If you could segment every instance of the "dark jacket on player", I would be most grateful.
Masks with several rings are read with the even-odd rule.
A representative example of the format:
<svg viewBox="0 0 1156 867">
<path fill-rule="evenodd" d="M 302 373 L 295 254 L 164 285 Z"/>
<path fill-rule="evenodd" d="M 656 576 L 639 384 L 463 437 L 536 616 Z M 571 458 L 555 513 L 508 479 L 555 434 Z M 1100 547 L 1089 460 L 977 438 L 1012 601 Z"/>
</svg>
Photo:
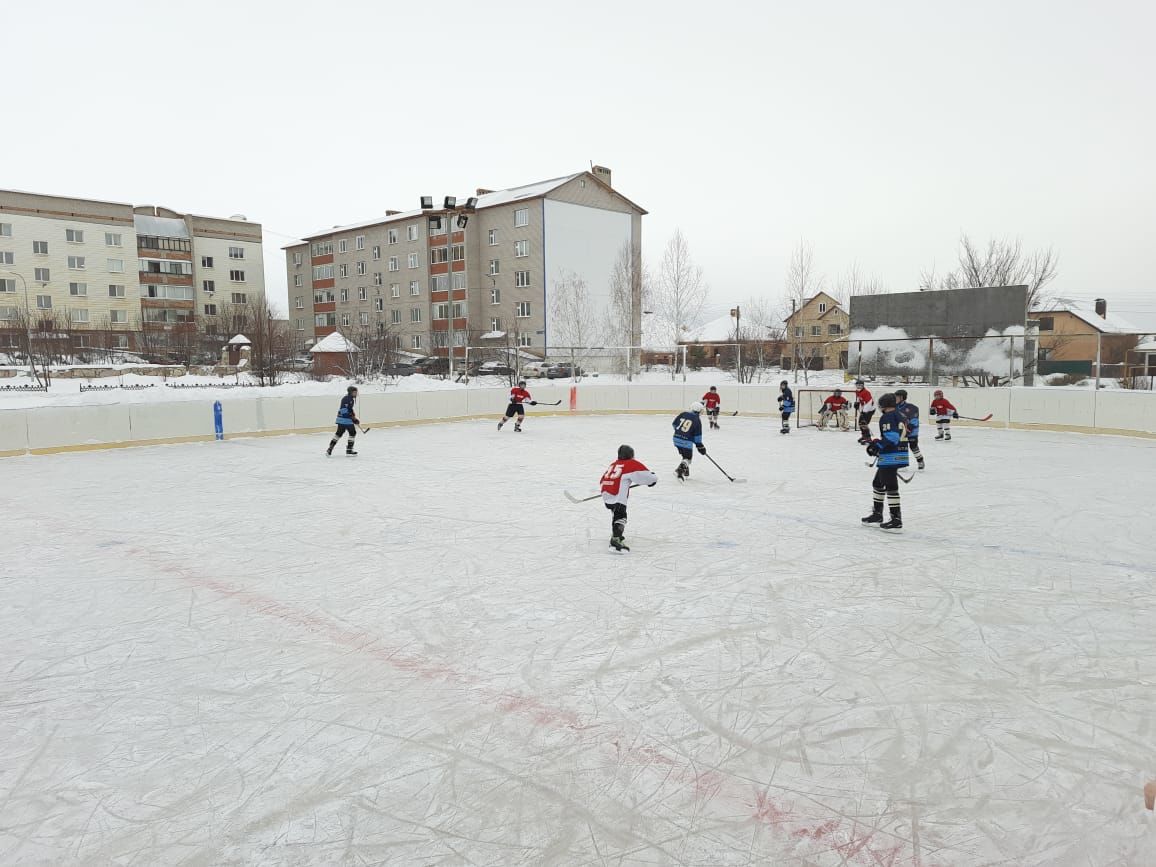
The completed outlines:
<svg viewBox="0 0 1156 867">
<path fill-rule="evenodd" d="M 905 401 L 896 407 L 897 412 L 903 417 L 907 430 L 907 439 L 918 439 L 920 426 L 919 413 L 919 408 L 913 403 Z"/>
<path fill-rule="evenodd" d="M 781 391 L 778 398 L 781 413 L 794 413 L 795 405 L 792 390 L 788 387 Z"/>
<path fill-rule="evenodd" d="M 355 396 L 348 394 L 342 398 L 336 420 L 337 425 L 352 426 L 358 422 L 354 409 Z"/>
<path fill-rule="evenodd" d="M 878 451 L 877 467 L 881 468 L 894 467 L 905 467 L 909 466 L 908 445 L 903 438 L 904 419 L 899 409 L 886 411 L 879 419 L 880 439 L 875 441 Z"/>
<path fill-rule="evenodd" d="M 702 428 L 700 414 L 690 411 L 686 411 L 679 414 L 673 421 L 674 435 L 673 442 L 676 447 L 690 449 L 702 444 Z"/>
</svg>

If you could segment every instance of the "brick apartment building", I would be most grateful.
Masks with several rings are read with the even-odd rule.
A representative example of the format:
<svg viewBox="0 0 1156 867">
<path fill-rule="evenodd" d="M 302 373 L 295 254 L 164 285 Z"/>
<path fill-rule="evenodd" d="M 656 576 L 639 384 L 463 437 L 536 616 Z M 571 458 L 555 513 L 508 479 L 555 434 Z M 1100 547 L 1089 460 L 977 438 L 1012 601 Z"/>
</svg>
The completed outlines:
<svg viewBox="0 0 1156 867">
<path fill-rule="evenodd" d="M 262 226 L 239 217 L 224 219 L 179 213 L 165 208 L 0 190 L 0 352 L 21 347 L 27 339 L 61 342 L 55 354 L 66 356 L 90 349 L 147 350 L 218 324 L 222 333 L 230 330 L 229 312 L 264 295 Z"/>
<path fill-rule="evenodd" d="M 560 344 L 552 313 L 558 282 L 566 277 L 585 281 L 591 322 L 604 315 L 614 261 L 626 245 L 638 255 L 644 210 L 612 188 L 610 170 L 596 166 L 591 170 L 501 191 L 478 188 L 476 207 L 464 226 L 441 206 L 428 210 L 386 211 L 384 217 L 316 233 L 286 248 L 290 326 L 295 344 L 304 349 L 336 330 L 364 341 L 366 335 L 387 336 L 399 349 L 421 355 L 446 356 L 452 342 L 455 357 L 465 356 L 465 346 L 510 345 L 542 357 Z M 631 333 L 638 344 L 641 304 L 635 287 Z"/>
</svg>

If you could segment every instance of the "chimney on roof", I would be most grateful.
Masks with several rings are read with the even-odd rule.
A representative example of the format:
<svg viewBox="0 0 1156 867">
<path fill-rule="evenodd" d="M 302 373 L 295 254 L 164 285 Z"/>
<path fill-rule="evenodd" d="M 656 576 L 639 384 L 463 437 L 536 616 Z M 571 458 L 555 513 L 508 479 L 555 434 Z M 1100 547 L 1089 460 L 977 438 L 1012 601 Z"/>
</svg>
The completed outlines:
<svg viewBox="0 0 1156 867">
<path fill-rule="evenodd" d="M 591 173 L 599 180 L 604 183 L 609 187 L 612 187 L 612 173 L 610 168 L 598 165 L 593 165 L 591 168 Z"/>
<path fill-rule="evenodd" d="M 1095 300 L 1094 305 L 1095 313 L 1103 319 L 1106 319 L 1107 307 L 1107 303 L 1105 299 L 1100 298 Z"/>
<path fill-rule="evenodd" d="M 480 187 L 476 189 L 476 195 L 480 196 L 493 193 L 495 191 L 488 189 Z"/>
</svg>

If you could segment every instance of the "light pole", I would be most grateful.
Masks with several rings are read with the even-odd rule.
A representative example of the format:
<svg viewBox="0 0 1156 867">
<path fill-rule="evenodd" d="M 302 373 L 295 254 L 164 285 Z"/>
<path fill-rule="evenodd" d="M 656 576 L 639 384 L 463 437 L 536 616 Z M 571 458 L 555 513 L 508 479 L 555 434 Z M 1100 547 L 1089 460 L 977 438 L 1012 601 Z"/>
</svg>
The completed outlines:
<svg viewBox="0 0 1156 867">
<path fill-rule="evenodd" d="M 30 377 L 39 385 L 40 379 L 36 372 L 32 343 L 31 312 L 27 281 L 23 275 L 14 271 L 0 271 L 0 274 L 8 274 L 19 279 L 23 287 L 25 302 L 25 320 L 26 342 L 30 372 Z"/>
<path fill-rule="evenodd" d="M 463 274 L 466 284 L 463 290 L 463 300 L 467 321 L 466 332 L 468 336 L 468 268 L 465 256 L 467 246 L 464 233 L 469 218 L 476 210 L 478 197 L 469 197 L 464 204 L 459 206 L 455 196 L 445 196 L 441 213 L 433 213 L 433 197 L 423 196 L 421 200 L 421 209 L 427 217 L 427 230 L 435 226 L 440 227 L 444 218 L 446 239 L 446 278 L 448 309 L 447 346 L 447 377 L 453 381 L 455 346 L 453 269 L 453 231 L 455 226 L 463 231 Z M 431 308 L 433 303 L 431 290 Z"/>
</svg>

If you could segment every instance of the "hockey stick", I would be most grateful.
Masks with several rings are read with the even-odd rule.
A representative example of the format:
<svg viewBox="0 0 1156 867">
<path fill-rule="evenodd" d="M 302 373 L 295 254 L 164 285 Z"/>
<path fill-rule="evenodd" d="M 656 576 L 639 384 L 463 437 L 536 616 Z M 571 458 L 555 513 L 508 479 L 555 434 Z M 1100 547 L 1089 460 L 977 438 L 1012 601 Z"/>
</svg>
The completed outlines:
<svg viewBox="0 0 1156 867">
<path fill-rule="evenodd" d="M 745 483 L 747 479 L 737 479 L 729 475 L 708 453 L 704 453 L 704 456 L 722 472 L 732 483 Z"/>
<path fill-rule="evenodd" d="M 556 406 L 561 404 L 561 400 L 553 402 L 545 402 L 531 401 L 530 405 Z"/>
<path fill-rule="evenodd" d="M 897 478 L 898 478 L 905 483 L 910 483 L 915 478 L 914 474 L 908 477 L 903 476 L 902 474 L 897 472 Z M 877 457 L 870 462 L 865 463 L 865 467 L 871 468 L 876 467 Z"/>
<path fill-rule="evenodd" d="M 985 422 L 989 420 L 994 416 L 991 412 L 985 416 L 981 418 L 976 417 L 958 416 L 959 419 L 974 420 L 974 421 Z"/>
<path fill-rule="evenodd" d="M 358 425 L 357 427 L 362 434 L 366 434 L 369 432 L 370 428 L 361 426 L 362 425 Z"/>
<path fill-rule="evenodd" d="M 581 503 L 596 499 L 601 497 L 601 493 L 583 498 L 576 497 L 567 490 L 564 490 L 564 495 L 573 503 Z"/>
</svg>

